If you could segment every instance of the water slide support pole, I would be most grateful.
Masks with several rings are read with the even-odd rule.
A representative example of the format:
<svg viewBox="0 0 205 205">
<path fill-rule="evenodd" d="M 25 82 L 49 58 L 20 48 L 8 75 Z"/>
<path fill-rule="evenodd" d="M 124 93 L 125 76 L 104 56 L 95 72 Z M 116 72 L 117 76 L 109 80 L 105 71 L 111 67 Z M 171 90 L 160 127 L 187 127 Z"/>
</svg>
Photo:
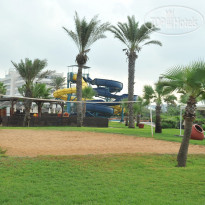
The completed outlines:
<svg viewBox="0 0 205 205">
<path fill-rule="evenodd" d="M 70 74 L 72 73 L 68 72 L 67 75 L 67 88 L 70 88 L 70 76 L 71 78 Z M 71 109 L 71 104 L 68 102 L 67 103 L 67 111 L 70 115 Z M 68 101 L 70 100 L 71 94 L 68 94 Z"/>
</svg>

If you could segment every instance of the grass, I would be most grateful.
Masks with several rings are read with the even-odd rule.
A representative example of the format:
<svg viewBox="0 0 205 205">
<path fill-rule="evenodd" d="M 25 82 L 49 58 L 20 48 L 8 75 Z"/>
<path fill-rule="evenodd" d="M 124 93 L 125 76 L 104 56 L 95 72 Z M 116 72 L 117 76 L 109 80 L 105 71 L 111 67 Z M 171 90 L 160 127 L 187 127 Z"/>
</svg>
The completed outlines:
<svg viewBox="0 0 205 205">
<path fill-rule="evenodd" d="M 24 158 L 0 156 L 0 205 L 12 205 L 27 204 L 31 205 L 50 204 L 117 204 L 170 205 L 182 205 L 180 204 L 192 205 L 205 204 L 205 195 L 204 191 L 205 185 L 205 176 L 204 172 L 205 162 L 205 155 L 189 155 L 186 168 L 180 168 L 176 167 L 176 155 L 120 154 L 109 154 L 105 155 L 67 156 L 41 156 L 34 158 Z M 86 131 L 123 134 L 139 137 L 151 137 L 149 125 L 142 129 L 129 129 L 122 124 L 115 122 L 111 122 L 109 128 L 67 127 L 10 128 L 2 127 L 0 129 L 18 129 L 47 130 L 78 131 Z M 179 130 L 173 129 L 165 129 L 162 134 L 154 134 L 154 138 L 164 140 L 181 142 L 181 138 L 173 136 L 179 133 Z M 191 140 L 191 144 L 199 144 L 204 145 L 204 141 L 197 141 Z"/>
<path fill-rule="evenodd" d="M 205 177 L 204 173 L 205 159 L 204 155 L 190 155 L 188 161 L 188 167 L 184 168 L 176 168 L 176 155 L 156 155 L 122 154 L 120 155 L 96 155 L 61 157 L 16 158 L 11 157 L 7 158 L 0 158 L 0 177 L 1 181 L 0 186 L 0 204 L 5 205 L 10 204 L 14 205 L 25 204 L 35 205 L 44 204 L 123 204 L 164 205 L 173 204 L 171 205 L 180 204 L 193 205 L 204 204 L 205 200 L 205 195 L 204 191 L 205 185 Z"/>
<path fill-rule="evenodd" d="M 138 137 L 152 137 L 151 133 L 151 129 L 150 126 L 144 125 L 146 126 L 142 129 L 139 128 L 131 129 L 127 127 L 123 124 L 118 122 L 109 122 L 109 128 L 105 128 L 87 127 L 80 127 L 82 128 L 74 127 L 31 127 L 27 128 L 17 127 L 0 127 L 0 129 L 23 129 L 42 130 L 50 130 L 69 131 L 85 131 L 94 132 L 109 133 L 113 133 L 126 135 L 130 135 Z M 182 138 L 174 135 L 179 135 L 179 129 L 164 129 L 163 128 L 162 133 L 154 133 L 154 139 L 169 141 L 177 142 L 181 142 Z M 190 140 L 190 144 L 201 145 L 205 145 L 205 140 L 201 141 L 197 140 Z M 183 131 L 182 129 L 182 133 L 183 135 Z"/>
</svg>

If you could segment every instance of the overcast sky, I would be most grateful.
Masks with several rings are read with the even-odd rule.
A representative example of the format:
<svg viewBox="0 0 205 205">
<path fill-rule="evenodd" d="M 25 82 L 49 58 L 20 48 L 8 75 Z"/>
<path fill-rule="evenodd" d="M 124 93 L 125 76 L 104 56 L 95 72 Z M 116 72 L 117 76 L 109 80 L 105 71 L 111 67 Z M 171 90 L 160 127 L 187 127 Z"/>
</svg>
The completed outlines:
<svg viewBox="0 0 205 205">
<path fill-rule="evenodd" d="M 159 75 L 175 65 L 187 64 L 193 60 L 204 59 L 205 49 L 205 25 L 200 22 L 199 18 L 205 14 L 205 2 L 202 0 L 179 0 L 105 0 L 101 1 L 93 0 L 0 0 L 0 23 L 1 27 L 0 34 L 0 77 L 4 77 L 5 73 L 12 67 L 11 60 L 17 63 L 22 59 L 27 57 L 31 59 L 39 58 L 48 60 L 48 69 L 55 70 L 58 72 L 63 72 L 65 76 L 68 70 L 66 66 L 75 64 L 75 58 L 78 52 L 76 46 L 63 29 L 62 26 L 74 30 L 73 16 L 76 10 L 81 18 L 85 16 L 89 21 L 94 15 L 99 14 L 99 19 L 103 22 L 109 22 L 115 25 L 118 21 L 126 23 L 128 15 L 134 15 L 141 25 L 149 14 L 150 16 L 150 11 L 158 7 L 172 5 L 189 7 L 186 9 L 176 7 L 175 16 L 184 14 L 178 18 L 195 19 L 200 27 L 195 31 L 180 35 L 163 35 L 159 33 L 154 33 L 150 39 L 162 41 L 163 45 L 162 47 L 154 45 L 143 47 L 136 62 L 135 85 L 135 94 L 142 94 L 143 85 L 148 84 L 152 84 L 158 80 Z M 127 93 L 127 72 L 128 63 L 125 55 L 122 50 L 125 46 L 119 41 L 113 38 L 113 34 L 107 33 L 107 38 L 100 40 L 94 44 L 88 54 L 89 58 L 87 65 L 91 67 L 90 72 L 91 78 L 102 78 L 111 79 L 123 82 L 124 86 L 123 93 Z M 151 14 L 160 16 L 163 9 Z"/>
</svg>

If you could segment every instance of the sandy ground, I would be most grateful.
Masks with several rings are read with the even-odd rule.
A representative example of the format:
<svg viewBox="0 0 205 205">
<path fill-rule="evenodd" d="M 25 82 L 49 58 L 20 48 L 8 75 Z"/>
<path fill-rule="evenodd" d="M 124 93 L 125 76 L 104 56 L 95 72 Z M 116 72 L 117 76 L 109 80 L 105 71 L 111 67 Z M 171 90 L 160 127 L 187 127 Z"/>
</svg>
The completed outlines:
<svg viewBox="0 0 205 205">
<path fill-rule="evenodd" d="M 41 155 L 78 155 L 95 154 L 118 153 L 147 153 L 168 154 L 177 153 L 179 149 L 180 143 L 163 141 L 159 140 L 155 140 L 151 138 L 138 138 L 130 136 L 126 136 L 117 134 L 112 134 L 98 133 L 88 132 L 66 131 L 46 131 L 24 130 L 17 130 L 14 129 L 10 130 L 0 130 L 0 146 L 7 149 L 7 155 L 12 156 L 32 156 L 30 157 Z M 189 153 L 196 154 L 205 154 L 205 147 L 197 145 L 190 145 L 189 149 Z"/>
</svg>

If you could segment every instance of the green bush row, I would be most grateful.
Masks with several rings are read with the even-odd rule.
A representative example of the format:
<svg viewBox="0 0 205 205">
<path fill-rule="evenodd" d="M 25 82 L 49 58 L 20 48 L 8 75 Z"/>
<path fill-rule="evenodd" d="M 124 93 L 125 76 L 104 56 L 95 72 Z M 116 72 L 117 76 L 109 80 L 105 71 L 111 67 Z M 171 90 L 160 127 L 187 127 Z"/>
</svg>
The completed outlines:
<svg viewBox="0 0 205 205">
<path fill-rule="evenodd" d="M 174 128 L 178 129 L 179 127 L 180 121 L 178 116 L 166 116 L 162 115 L 161 118 L 161 124 L 162 128 Z"/>
<path fill-rule="evenodd" d="M 180 123 L 180 117 L 178 116 L 171 116 L 161 115 L 161 124 L 162 128 L 174 128 L 179 129 Z M 202 126 L 202 127 L 205 131 L 205 119 L 203 118 L 196 118 L 196 121 L 195 119 L 194 124 L 198 124 L 198 125 Z"/>
</svg>

